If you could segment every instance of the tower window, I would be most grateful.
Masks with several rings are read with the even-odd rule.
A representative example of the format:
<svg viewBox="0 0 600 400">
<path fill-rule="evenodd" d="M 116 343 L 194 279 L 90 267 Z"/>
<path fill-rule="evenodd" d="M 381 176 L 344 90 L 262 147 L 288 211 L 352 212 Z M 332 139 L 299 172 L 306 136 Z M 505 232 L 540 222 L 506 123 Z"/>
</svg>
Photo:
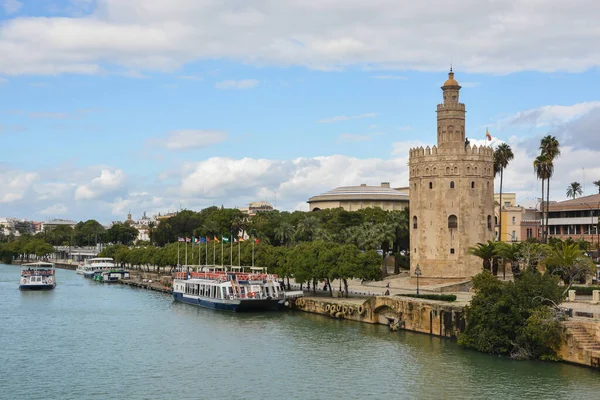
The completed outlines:
<svg viewBox="0 0 600 400">
<path fill-rule="evenodd" d="M 450 188 L 453 189 L 454 189 L 455 186 L 454 181 L 451 181 L 450 184 Z"/>
<path fill-rule="evenodd" d="M 431 182 L 429 182 L 429 189 L 432 189 L 433 187 L 433 183 Z"/>
<path fill-rule="evenodd" d="M 413 229 L 417 229 L 418 225 L 417 218 L 417 216 L 413 216 Z"/>
<path fill-rule="evenodd" d="M 457 215 L 450 215 L 448 218 L 448 228 L 451 229 L 456 229 L 458 226 L 458 220 L 456 216 Z"/>
<path fill-rule="evenodd" d="M 453 248 L 450 249 L 450 254 L 455 254 L 455 249 Z"/>
<path fill-rule="evenodd" d="M 488 215 L 487 220 L 488 230 L 492 231 L 492 219 L 491 215 Z"/>
<path fill-rule="evenodd" d="M 417 185 L 415 182 L 414 184 L 414 188 L 416 191 L 417 187 Z"/>
<path fill-rule="evenodd" d="M 471 188 L 474 189 L 475 187 L 475 183 L 473 180 L 471 183 Z"/>
</svg>

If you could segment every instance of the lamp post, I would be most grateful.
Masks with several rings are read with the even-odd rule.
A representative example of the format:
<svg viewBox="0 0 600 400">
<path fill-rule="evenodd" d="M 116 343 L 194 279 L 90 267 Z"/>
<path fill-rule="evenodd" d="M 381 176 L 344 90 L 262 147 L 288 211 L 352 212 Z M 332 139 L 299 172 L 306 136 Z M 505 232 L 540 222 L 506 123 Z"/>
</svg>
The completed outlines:
<svg viewBox="0 0 600 400">
<path fill-rule="evenodd" d="M 419 295 L 419 278 L 422 274 L 418 263 L 414 272 L 414 274 L 417 278 L 417 287 L 416 294 Z"/>
</svg>

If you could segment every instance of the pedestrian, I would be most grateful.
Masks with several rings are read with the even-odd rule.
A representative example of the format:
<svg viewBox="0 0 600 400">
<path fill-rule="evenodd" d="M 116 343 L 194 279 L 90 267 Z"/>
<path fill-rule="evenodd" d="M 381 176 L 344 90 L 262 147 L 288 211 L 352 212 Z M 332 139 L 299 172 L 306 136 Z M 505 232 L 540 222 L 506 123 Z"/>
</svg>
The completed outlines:
<svg viewBox="0 0 600 400">
<path fill-rule="evenodd" d="M 385 295 L 390 295 L 390 293 L 389 288 L 387 291 L 386 289 Z"/>
<path fill-rule="evenodd" d="M 389 282 L 386 284 L 386 288 L 388 288 L 389 290 L 390 286 L 390 283 Z"/>
</svg>

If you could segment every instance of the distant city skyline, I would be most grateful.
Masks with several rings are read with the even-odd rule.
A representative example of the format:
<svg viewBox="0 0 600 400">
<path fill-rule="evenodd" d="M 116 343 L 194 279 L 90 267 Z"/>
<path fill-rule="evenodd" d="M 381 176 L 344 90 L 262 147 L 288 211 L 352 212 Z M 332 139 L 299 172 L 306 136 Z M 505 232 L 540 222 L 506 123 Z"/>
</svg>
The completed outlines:
<svg viewBox="0 0 600 400">
<path fill-rule="evenodd" d="M 566 3 L 550 0 L 544 8 L 534 8 L 525 0 L 512 0 L 512 7 L 475 1 L 448 4 L 404 3 L 391 0 L 265 3 L 260 0 L 240 10 L 238 2 L 226 0 L 215 4 L 177 0 L 1 0 L 0 48 L 5 50 L 0 61 L 0 208 L 2 216 L 42 221 L 52 218 L 101 221 L 124 220 L 129 210 L 138 218 L 145 211 L 150 215 L 186 208 L 196 210 L 210 206 L 243 207 L 254 201 L 268 201 L 281 210 L 308 210 L 308 198 L 341 186 L 390 182 L 392 187 L 408 186 L 408 148 L 436 142 L 436 107 L 451 61 L 462 88 L 461 97 L 467 108 L 466 135 L 472 143 L 486 144 L 486 127 L 494 139 L 491 143 L 508 142 L 516 156 L 504 173 L 504 191 L 516 193 L 520 203 L 542 196 L 532 165 L 542 135 L 555 134 L 563 146 L 551 185 L 551 200 L 564 200 L 566 188 L 573 180 L 585 185 L 585 195 L 598 193 L 592 182 L 600 179 L 600 139 L 596 132 L 600 119 L 598 32 L 593 29 L 600 3 L 569 3 L 569 20 L 552 10 L 563 10 Z"/>
</svg>

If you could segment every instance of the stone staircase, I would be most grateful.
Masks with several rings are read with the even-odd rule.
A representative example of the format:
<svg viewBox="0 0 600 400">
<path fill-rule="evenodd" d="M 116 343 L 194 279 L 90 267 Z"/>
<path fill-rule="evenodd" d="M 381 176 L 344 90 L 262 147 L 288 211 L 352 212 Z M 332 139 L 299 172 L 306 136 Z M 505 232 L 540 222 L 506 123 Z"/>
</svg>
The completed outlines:
<svg viewBox="0 0 600 400">
<path fill-rule="evenodd" d="M 564 322 L 565 329 L 567 338 L 566 339 L 572 350 L 575 349 L 578 351 L 571 351 L 570 358 L 575 357 L 578 361 L 591 366 L 599 368 L 600 366 L 600 338 L 593 334 L 586 328 L 584 323 L 574 319 L 569 320 Z"/>
</svg>

